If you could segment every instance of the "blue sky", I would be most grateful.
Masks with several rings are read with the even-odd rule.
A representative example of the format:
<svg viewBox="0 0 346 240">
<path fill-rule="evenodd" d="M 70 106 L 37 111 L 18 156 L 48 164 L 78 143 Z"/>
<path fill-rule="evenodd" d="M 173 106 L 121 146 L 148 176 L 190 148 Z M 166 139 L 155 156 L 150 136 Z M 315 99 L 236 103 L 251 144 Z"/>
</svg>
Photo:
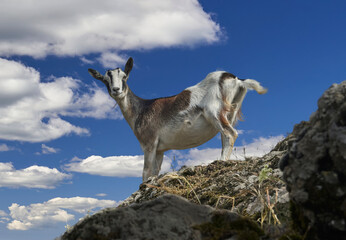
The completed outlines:
<svg viewBox="0 0 346 240">
<path fill-rule="evenodd" d="M 292 130 L 295 123 L 309 119 L 310 114 L 317 109 L 317 100 L 330 85 L 345 80 L 346 72 L 346 30 L 345 1 L 294 0 L 290 1 L 265 0 L 221 1 L 168 0 L 128 1 L 33 1 L 24 3 L 15 0 L 1 2 L 0 16 L 0 235 L 3 240 L 32 239 L 53 239 L 61 234 L 67 225 L 73 225 L 79 218 L 100 208 L 114 206 L 139 188 L 143 156 L 138 142 L 112 99 L 107 95 L 105 87 L 88 74 L 87 69 L 94 68 L 103 73 L 107 69 L 123 67 L 128 57 L 133 56 L 135 65 L 128 82 L 131 89 L 140 97 L 151 98 L 174 95 L 186 88 L 199 82 L 210 72 L 217 70 L 229 71 L 241 78 L 254 78 L 270 90 L 265 96 L 249 91 L 242 106 L 245 121 L 236 125 L 239 133 L 233 158 L 242 159 L 244 146 L 246 155 L 261 155 Z M 221 137 L 217 137 L 195 149 L 180 151 L 168 151 L 162 168 L 167 171 L 174 156 L 178 165 L 207 163 L 220 157 Z"/>
</svg>

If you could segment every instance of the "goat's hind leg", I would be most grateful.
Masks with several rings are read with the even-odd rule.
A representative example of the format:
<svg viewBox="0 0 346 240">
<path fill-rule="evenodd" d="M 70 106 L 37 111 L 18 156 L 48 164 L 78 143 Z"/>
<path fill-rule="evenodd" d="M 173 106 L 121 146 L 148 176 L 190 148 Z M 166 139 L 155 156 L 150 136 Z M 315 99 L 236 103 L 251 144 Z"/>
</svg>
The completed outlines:
<svg viewBox="0 0 346 240">
<path fill-rule="evenodd" d="M 238 135 L 236 130 L 230 125 L 229 126 L 223 127 L 223 129 L 221 132 L 222 145 L 221 160 L 229 160 L 232 152 L 235 141 L 236 140 Z"/>
<path fill-rule="evenodd" d="M 241 104 L 244 98 L 246 93 L 246 89 L 244 88 L 239 88 L 237 92 L 232 101 L 232 103 L 227 110 L 225 108 L 221 109 L 220 113 L 218 118 L 222 127 L 221 133 L 222 141 L 222 150 L 221 159 L 224 160 L 229 160 L 232 152 L 233 150 L 234 144 L 238 136 L 238 134 L 235 128 L 233 128 L 233 127 L 237 120 L 237 115 L 240 110 Z"/>
<path fill-rule="evenodd" d="M 224 111 L 219 111 L 221 112 L 217 115 L 219 116 L 214 116 L 211 112 L 207 112 L 205 113 L 207 118 L 216 129 L 221 133 L 222 145 L 221 160 L 229 160 L 233 149 L 234 143 L 238 135 L 237 131 L 234 129 L 228 119 L 232 119 L 232 116 L 228 115 L 231 113 Z"/>
<path fill-rule="evenodd" d="M 238 136 L 236 129 L 232 126 L 233 124 L 236 120 L 236 115 L 240 107 L 236 104 L 232 104 L 234 105 L 230 112 L 222 111 L 219 116 L 220 122 L 222 126 L 222 130 L 221 134 L 222 142 L 223 147 L 222 148 L 221 160 L 229 160 L 232 152 L 233 150 L 234 144 Z"/>
</svg>

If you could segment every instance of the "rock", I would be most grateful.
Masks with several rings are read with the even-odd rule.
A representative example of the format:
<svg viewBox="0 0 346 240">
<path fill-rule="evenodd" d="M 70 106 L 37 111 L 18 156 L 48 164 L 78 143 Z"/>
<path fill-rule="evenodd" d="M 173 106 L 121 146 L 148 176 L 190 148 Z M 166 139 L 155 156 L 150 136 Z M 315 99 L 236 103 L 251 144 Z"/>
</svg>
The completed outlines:
<svg viewBox="0 0 346 240">
<path fill-rule="evenodd" d="M 206 239 L 251 239 L 257 239 L 265 234 L 255 222 L 226 210 L 216 210 L 208 206 L 194 204 L 181 197 L 174 195 L 164 195 L 156 199 L 142 203 L 132 205 L 128 207 L 108 209 L 102 211 L 77 223 L 72 229 L 67 232 L 60 238 L 61 240 L 108 239 L 144 239 L 148 240 L 165 239 L 193 240 Z"/>
<path fill-rule="evenodd" d="M 322 96 L 318 102 L 318 110 L 311 115 L 309 122 L 302 122 L 295 126 L 292 134 L 294 139 L 289 145 L 289 150 L 287 155 L 281 159 L 280 168 L 284 170 L 284 178 L 286 182 L 291 202 L 292 216 L 294 223 L 295 230 L 297 230 L 308 239 L 345 239 L 346 233 L 346 80 L 339 85 L 335 84 L 330 87 Z"/>
</svg>

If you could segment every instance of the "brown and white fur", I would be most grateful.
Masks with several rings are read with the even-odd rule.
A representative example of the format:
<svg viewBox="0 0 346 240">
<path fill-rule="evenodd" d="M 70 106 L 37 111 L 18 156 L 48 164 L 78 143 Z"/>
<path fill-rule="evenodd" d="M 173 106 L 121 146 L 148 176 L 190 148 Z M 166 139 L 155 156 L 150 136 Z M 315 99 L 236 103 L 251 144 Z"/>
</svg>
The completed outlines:
<svg viewBox="0 0 346 240">
<path fill-rule="evenodd" d="M 130 126 L 138 140 L 144 153 L 144 158 L 143 181 L 145 181 L 151 176 L 158 175 L 162 162 L 165 151 L 173 149 L 184 149 L 199 146 L 212 138 L 219 132 L 221 133 L 222 145 L 221 160 L 229 160 L 234 143 L 238 135 L 234 127 L 241 114 L 240 110 L 242 102 L 248 89 L 255 89 L 259 94 L 263 94 L 268 91 L 260 85 L 257 81 L 249 79 L 239 79 L 232 74 L 222 71 L 213 72 L 207 75 L 205 79 L 193 86 L 187 88 L 183 91 L 175 96 L 146 100 L 137 96 L 132 92 L 127 84 L 130 72 L 133 66 L 133 59 L 129 58 L 123 71 L 119 68 L 112 70 L 108 70 L 104 76 L 95 70 L 89 69 L 89 73 L 95 78 L 102 81 L 107 87 L 109 94 L 118 104 L 126 120 Z"/>
</svg>

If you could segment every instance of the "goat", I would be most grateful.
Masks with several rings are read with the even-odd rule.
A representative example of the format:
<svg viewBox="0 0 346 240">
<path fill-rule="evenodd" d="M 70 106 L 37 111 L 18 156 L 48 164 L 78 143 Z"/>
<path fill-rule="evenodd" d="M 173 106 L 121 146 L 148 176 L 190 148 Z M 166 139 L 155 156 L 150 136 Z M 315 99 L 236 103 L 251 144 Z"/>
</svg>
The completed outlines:
<svg viewBox="0 0 346 240">
<path fill-rule="evenodd" d="M 119 68 L 106 71 L 104 76 L 97 71 L 92 69 L 87 69 L 91 76 L 103 82 L 106 86 L 110 96 L 116 101 L 120 108 L 124 117 L 136 136 L 144 153 L 144 158 L 143 181 L 147 181 L 149 177 L 157 175 L 160 171 L 165 151 L 173 149 L 185 149 L 198 146 L 206 142 L 215 136 L 219 132 L 221 133 L 222 145 L 221 160 L 229 160 L 232 151 L 234 143 L 238 135 L 234 127 L 235 124 L 241 115 L 241 105 L 246 93 L 248 89 L 254 89 L 260 94 L 266 93 L 267 89 L 263 88 L 258 81 L 250 79 L 239 79 L 231 73 L 220 71 L 209 73 L 204 80 L 193 86 L 187 88 L 180 93 L 174 96 L 154 99 L 143 99 L 137 96 L 132 92 L 127 83 L 128 78 L 133 66 L 133 59 L 129 58 L 123 71 Z"/>
</svg>

